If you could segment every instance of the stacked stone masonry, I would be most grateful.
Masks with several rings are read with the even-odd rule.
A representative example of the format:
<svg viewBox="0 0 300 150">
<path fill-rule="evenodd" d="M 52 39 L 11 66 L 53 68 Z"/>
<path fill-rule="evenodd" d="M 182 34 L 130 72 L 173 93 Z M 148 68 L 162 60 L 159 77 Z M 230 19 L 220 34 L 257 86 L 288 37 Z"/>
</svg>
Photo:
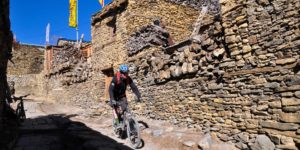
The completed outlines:
<svg viewBox="0 0 300 150">
<path fill-rule="evenodd" d="M 38 74 L 42 72 L 43 71 L 44 53 L 45 48 L 41 46 L 32 45 L 28 45 L 24 44 L 15 43 L 14 42 L 13 47 L 12 56 L 13 54 L 12 62 L 9 62 L 8 65 L 8 75 L 14 75 L 33 74 Z"/>
<path fill-rule="evenodd" d="M 299 14 L 300 2 L 296 0 L 290 1 L 247 0 L 247 1 L 233 0 L 229 1 L 221 1 L 221 12 L 217 14 L 205 14 L 198 35 L 194 36 L 189 41 L 184 41 L 168 48 L 151 47 L 157 51 L 146 53 L 142 57 L 137 56 L 127 59 L 136 81 L 142 90 L 146 103 L 135 107 L 136 111 L 155 119 L 169 120 L 175 124 L 185 125 L 202 129 L 206 131 L 217 132 L 220 139 L 236 143 L 237 147 L 244 149 L 257 147 L 255 139 L 258 134 L 267 134 L 278 149 L 298 149 L 300 141 L 300 101 L 299 97 L 300 89 L 300 50 L 300 36 L 299 32 L 300 18 Z"/>
<path fill-rule="evenodd" d="M 116 0 L 104 8 L 104 11 L 101 11 L 93 16 L 92 21 L 92 42 L 93 56 L 92 58 L 93 70 L 98 71 L 113 64 L 115 67 L 124 62 L 128 58 L 126 44 L 127 46 L 127 41 L 136 31 L 140 31 L 142 27 L 152 24 L 153 21 L 158 20 L 170 35 L 170 37 L 174 42 L 178 42 L 189 37 L 193 29 L 193 22 L 197 19 L 198 11 L 190 7 L 179 5 L 161 0 L 150 1 L 146 0 Z"/>
</svg>

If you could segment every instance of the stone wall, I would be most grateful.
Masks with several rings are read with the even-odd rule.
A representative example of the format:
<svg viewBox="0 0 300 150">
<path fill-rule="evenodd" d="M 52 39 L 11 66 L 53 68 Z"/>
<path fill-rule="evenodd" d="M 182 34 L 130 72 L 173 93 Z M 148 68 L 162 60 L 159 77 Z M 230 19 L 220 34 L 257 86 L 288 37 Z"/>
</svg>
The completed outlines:
<svg viewBox="0 0 300 150">
<path fill-rule="evenodd" d="M 300 88 L 300 56 L 299 12 L 300 2 L 296 0 L 287 1 L 277 0 L 272 1 L 264 0 L 249 0 L 245 1 L 237 0 L 230 1 L 221 1 L 221 12 L 217 14 L 203 14 L 203 20 L 200 25 L 199 33 L 191 38 L 164 49 L 155 46 L 147 49 L 148 53 L 131 57 L 127 60 L 132 71 L 132 75 L 142 91 L 145 103 L 133 107 L 137 112 L 156 119 L 168 120 L 176 124 L 199 128 L 205 131 L 216 132 L 221 140 L 234 142 L 240 149 L 259 149 L 259 143 L 256 138 L 258 134 L 266 134 L 279 149 L 298 149 L 300 141 L 300 100 L 299 96 Z"/>
<path fill-rule="evenodd" d="M 197 10 L 190 7 L 179 5 L 161 0 L 150 1 L 146 0 L 116 0 L 104 8 L 104 10 L 94 15 L 92 19 L 92 36 L 93 54 L 92 61 L 94 70 L 98 71 L 112 65 L 117 66 L 122 63 L 127 59 L 127 51 L 125 47 L 128 37 L 142 27 L 150 24 L 156 20 L 160 20 L 162 24 L 169 33 L 171 38 L 176 42 L 188 38 L 193 28 L 193 23 L 197 17 Z"/>
<path fill-rule="evenodd" d="M 45 79 L 43 75 L 44 74 L 24 74 L 22 75 L 8 75 L 8 81 L 12 81 L 16 84 L 14 84 L 15 91 L 15 95 L 17 95 L 17 96 L 30 94 L 31 96 L 38 97 L 42 97 L 46 94 L 44 81 Z"/>
<path fill-rule="evenodd" d="M 91 65 L 78 49 L 74 45 L 70 44 L 65 44 L 64 46 L 48 49 L 53 51 L 53 59 L 51 59 L 51 64 L 50 69 L 43 72 L 46 74 L 42 74 L 43 78 L 42 82 L 42 84 L 38 85 L 43 87 L 41 92 L 45 93 L 45 100 L 63 104 L 73 105 L 78 106 L 87 110 L 86 113 L 91 113 L 96 110 L 94 108 L 99 100 L 99 92 L 100 86 L 99 86 L 99 81 L 92 79 L 92 69 Z"/>
<path fill-rule="evenodd" d="M 24 44 L 14 43 L 14 47 L 12 53 L 13 56 L 12 61 L 15 63 L 9 63 L 8 66 L 8 74 L 10 75 L 14 75 L 33 74 L 38 74 L 42 72 L 43 68 L 44 56 L 44 52 L 43 52 L 45 48 L 41 46 L 32 45 L 28 45 Z"/>
</svg>

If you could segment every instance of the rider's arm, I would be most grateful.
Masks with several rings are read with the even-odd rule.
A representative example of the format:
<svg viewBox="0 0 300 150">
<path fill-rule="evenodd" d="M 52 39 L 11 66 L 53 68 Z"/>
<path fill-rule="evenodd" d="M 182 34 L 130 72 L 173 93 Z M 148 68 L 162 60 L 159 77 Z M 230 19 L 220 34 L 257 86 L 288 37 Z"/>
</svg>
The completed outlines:
<svg viewBox="0 0 300 150">
<path fill-rule="evenodd" d="M 131 88 L 134 93 L 137 97 L 139 100 L 141 97 L 141 95 L 137 87 L 131 79 L 130 86 Z"/>
<path fill-rule="evenodd" d="M 113 91 L 115 87 L 116 81 L 116 77 L 114 76 L 110 84 L 109 88 L 109 92 L 110 100 L 114 100 L 114 95 Z"/>
</svg>

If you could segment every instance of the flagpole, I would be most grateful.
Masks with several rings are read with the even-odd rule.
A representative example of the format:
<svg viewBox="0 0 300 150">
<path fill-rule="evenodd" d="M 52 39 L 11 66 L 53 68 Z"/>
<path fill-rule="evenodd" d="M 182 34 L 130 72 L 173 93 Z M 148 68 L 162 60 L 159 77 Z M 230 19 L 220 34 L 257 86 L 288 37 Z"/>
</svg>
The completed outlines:
<svg viewBox="0 0 300 150">
<path fill-rule="evenodd" d="M 78 1 L 80 0 L 76 0 L 77 4 L 77 18 L 76 16 L 77 20 L 76 35 L 76 39 L 77 39 L 76 41 L 78 46 L 78 38 L 79 38 L 78 27 L 79 26 L 78 21 L 79 20 L 78 17 L 79 17 L 78 14 L 79 10 L 78 12 Z"/>
</svg>

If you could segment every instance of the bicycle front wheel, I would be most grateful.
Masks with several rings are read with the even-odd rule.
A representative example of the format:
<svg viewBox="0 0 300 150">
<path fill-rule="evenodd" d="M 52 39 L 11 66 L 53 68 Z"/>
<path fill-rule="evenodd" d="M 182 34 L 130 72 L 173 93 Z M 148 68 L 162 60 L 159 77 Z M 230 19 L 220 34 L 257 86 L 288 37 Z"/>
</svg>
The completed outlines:
<svg viewBox="0 0 300 150">
<path fill-rule="evenodd" d="M 26 116 L 24 108 L 23 108 L 20 106 L 18 106 L 16 112 L 16 114 L 19 120 L 22 122 L 26 119 Z"/>
<path fill-rule="evenodd" d="M 137 122 L 137 121 L 132 118 L 130 118 L 128 119 L 127 130 L 127 136 L 130 143 L 133 148 L 138 148 L 140 146 L 141 142 L 140 132 L 138 123 Z"/>
</svg>

